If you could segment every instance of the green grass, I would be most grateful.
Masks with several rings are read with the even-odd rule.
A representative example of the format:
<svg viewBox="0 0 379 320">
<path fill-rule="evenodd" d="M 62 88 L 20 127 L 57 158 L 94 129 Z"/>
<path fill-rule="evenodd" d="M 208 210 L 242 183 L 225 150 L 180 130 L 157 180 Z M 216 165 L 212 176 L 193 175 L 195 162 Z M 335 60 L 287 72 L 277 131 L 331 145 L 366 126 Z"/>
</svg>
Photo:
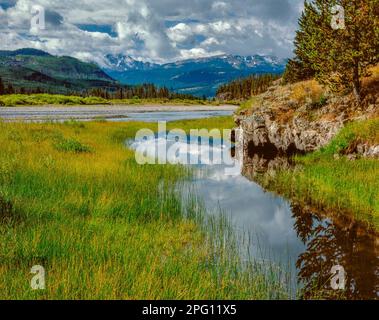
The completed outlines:
<svg viewBox="0 0 379 320">
<path fill-rule="evenodd" d="M 176 105 L 211 105 L 218 106 L 219 102 L 197 99 L 193 100 L 187 99 L 113 99 L 111 100 L 98 97 L 86 97 L 70 96 L 55 94 L 33 94 L 29 95 L 23 94 L 14 94 L 10 95 L 0 95 L 0 106 L 33 106 L 56 105 L 133 105 L 159 105 L 163 104 Z"/>
<path fill-rule="evenodd" d="M 34 94 L 30 95 L 18 94 L 14 94 L 10 95 L 4 95 L 0 96 L 0 106 L 21 106 L 26 105 L 30 106 L 53 105 L 88 105 L 105 104 L 109 104 L 109 101 L 102 98 L 96 97 L 88 97 L 84 98 L 76 96 L 55 95 L 47 94 Z"/>
<path fill-rule="evenodd" d="M 330 213 L 342 211 L 353 214 L 358 219 L 364 221 L 379 230 L 379 161 L 375 159 L 369 159 L 361 158 L 353 161 L 348 160 L 343 152 L 357 141 L 366 141 L 373 145 L 379 145 L 379 118 L 367 121 L 355 122 L 347 125 L 329 145 L 314 153 L 296 158 L 296 162 L 301 166 L 301 170 L 289 171 L 282 171 L 277 174 L 275 180 L 270 182 L 270 187 L 283 193 L 293 199 L 327 209 Z M 334 155 L 338 155 L 337 160 Z"/>
<path fill-rule="evenodd" d="M 71 121 L 63 124 L 0 123 L 0 144 L 2 148 L 0 155 L 0 299 L 259 299 L 288 298 L 287 288 L 282 281 L 284 275 L 273 266 L 252 262 L 245 264 L 239 259 L 233 235 L 227 231 L 228 238 L 223 238 L 229 225 L 221 220 L 206 220 L 200 201 L 189 195 L 193 205 L 184 206 L 177 184 L 188 178 L 191 172 L 181 166 L 137 165 L 132 151 L 122 146 L 125 139 L 134 137 L 136 131 L 144 126 L 156 130 L 156 125 L 136 123 L 105 123 L 101 122 L 81 123 Z M 43 265 L 46 270 L 46 291 L 33 291 L 30 287 L 32 265 Z M 197 127 L 202 128 L 205 124 L 204 119 Z M 226 118 L 217 124 L 224 125 Z"/>
<path fill-rule="evenodd" d="M 218 117 L 214 117 L 207 119 L 186 120 L 180 121 L 171 122 L 167 124 L 167 129 L 170 130 L 178 128 L 183 130 L 188 133 L 192 129 L 205 129 L 209 130 L 216 129 L 231 129 L 236 126 L 232 117 L 228 116 L 222 116 Z"/>
<path fill-rule="evenodd" d="M 91 148 L 85 145 L 84 145 L 75 139 L 73 138 L 68 139 L 62 138 L 61 137 L 54 145 L 55 149 L 59 150 L 57 151 L 67 152 L 82 153 L 86 153 L 91 151 Z"/>
<path fill-rule="evenodd" d="M 238 114 L 238 113 L 253 109 L 255 105 L 259 104 L 259 97 L 257 96 L 252 96 L 251 99 L 244 101 L 241 104 L 240 102 L 240 106 L 236 113 Z"/>
</svg>

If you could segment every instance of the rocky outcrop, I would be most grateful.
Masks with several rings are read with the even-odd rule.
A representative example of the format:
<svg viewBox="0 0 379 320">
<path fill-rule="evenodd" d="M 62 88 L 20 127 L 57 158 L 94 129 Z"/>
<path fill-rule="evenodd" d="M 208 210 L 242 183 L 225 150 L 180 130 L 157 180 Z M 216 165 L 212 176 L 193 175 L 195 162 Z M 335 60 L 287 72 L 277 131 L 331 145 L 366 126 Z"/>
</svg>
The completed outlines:
<svg viewBox="0 0 379 320">
<path fill-rule="evenodd" d="M 247 117 L 241 116 L 236 117 L 236 122 L 243 133 L 243 138 L 244 142 L 249 149 L 252 149 L 266 146 L 271 148 L 276 148 L 278 153 L 288 154 L 308 152 L 313 151 L 327 144 L 338 132 L 344 125 L 344 120 L 334 121 L 323 120 L 317 121 L 311 121 L 299 117 L 295 117 L 290 121 L 286 123 L 281 123 L 275 119 L 275 115 L 269 111 L 256 112 L 252 115 Z"/>
<path fill-rule="evenodd" d="M 373 158 L 379 158 L 379 145 L 374 146 L 370 146 L 366 144 L 363 144 L 361 147 L 361 153 L 364 157 Z M 359 153 L 359 150 L 358 151 Z"/>
<path fill-rule="evenodd" d="M 379 159 L 379 145 L 371 145 L 370 143 L 358 140 L 351 142 L 350 144 L 342 153 L 346 155 L 347 155 L 348 159 L 353 160 L 362 157 L 368 158 Z M 341 156 L 337 154 L 333 156 L 335 159 L 340 157 Z"/>
<path fill-rule="evenodd" d="M 258 97 L 251 109 L 246 110 L 235 116 L 235 121 L 242 134 L 243 148 L 244 152 L 259 153 L 264 151 L 279 155 L 291 155 L 295 153 L 305 153 L 314 151 L 328 144 L 348 121 L 368 119 L 379 115 L 379 105 L 375 101 L 376 97 L 371 97 L 366 105 L 359 107 L 353 105 L 352 100 L 349 96 L 337 97 L 330 96 L 322 104 L 309 102 L 301 103 L 291 100 L 291 90 L 287 87 L 281 87 L 278 82 L 264 94 Z M 361 145 L 359 153 L 364 156 L 374 156 L 378 154 L 378 146 Z"/>
</svg>

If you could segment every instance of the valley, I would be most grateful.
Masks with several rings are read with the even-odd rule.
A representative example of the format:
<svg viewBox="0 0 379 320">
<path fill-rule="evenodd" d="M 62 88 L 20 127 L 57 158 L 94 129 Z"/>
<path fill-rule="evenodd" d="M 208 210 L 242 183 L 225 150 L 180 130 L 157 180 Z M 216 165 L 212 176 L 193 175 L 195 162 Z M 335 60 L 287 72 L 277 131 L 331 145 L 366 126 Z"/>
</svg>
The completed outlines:
<svg viewBox="0 0 379 320">
<path fill-rule="evenodd" d="M 108 1 L 96 0 L 72 3 L 51 1 L 7 0 L 0 3 L 0 300 L 130 300 L 130 306 L 139 308 L 138 314 L 124 314 L 133 318 L 160 315 L 175 319 L 187 310 L 189 315 L 239 315 L 243 307 L 253 315 L 256 300 L 362 300 L 379 300 L 379 67 L 379 0 L 335 1 L 213 1 Z M 263 304 L 264 312 L 281 309 L 274 305 Z"/>
</svg>

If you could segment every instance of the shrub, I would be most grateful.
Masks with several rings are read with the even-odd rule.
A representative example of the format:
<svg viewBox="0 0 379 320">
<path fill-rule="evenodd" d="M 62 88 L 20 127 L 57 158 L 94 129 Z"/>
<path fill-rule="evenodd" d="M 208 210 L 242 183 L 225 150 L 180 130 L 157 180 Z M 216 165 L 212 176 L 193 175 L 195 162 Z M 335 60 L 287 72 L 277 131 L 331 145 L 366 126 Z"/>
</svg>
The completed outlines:
<svg viewBox="0 0 379 320">
<path fill-rule="evenodd" d="M 325 92 L 323 88 L 317 81 L 313 80 L 309 80 L 294 84 L 292 90 L 291 98 L 299 103 L 305 103 L 316 104 L 323 101 L 324 103 L 325 96 Z"/>
<path fill-rule="evenodd" d="M 55 148 L 59 151 L 65 152 L 80 153 L 87 153 L 91 152 L 91 148 L 88 146 L 84 145 L 78 141 L 72 138 L 67 139 L 63 138 L 60 138 L 54 145 Z"/>
</svg>

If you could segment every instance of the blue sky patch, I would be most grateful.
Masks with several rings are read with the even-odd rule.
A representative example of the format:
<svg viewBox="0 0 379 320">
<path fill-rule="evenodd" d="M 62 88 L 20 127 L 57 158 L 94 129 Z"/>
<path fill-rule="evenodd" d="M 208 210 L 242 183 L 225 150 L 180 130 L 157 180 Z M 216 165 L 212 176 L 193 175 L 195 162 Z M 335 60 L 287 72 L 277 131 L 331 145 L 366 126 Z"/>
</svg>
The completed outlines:
<svg viewBox="0 0 379 320">
<path fill-rule="evenodd" d="M 118 36 L 117 32 L 115 32 L 113 26 L 111 25 L 104 25 L 86 24 L 77 24 L 76 26 L 80 29 L 84 31 L 91 32 L 96 32 L 105 33 L 115 38 Z"/>
</svg>

